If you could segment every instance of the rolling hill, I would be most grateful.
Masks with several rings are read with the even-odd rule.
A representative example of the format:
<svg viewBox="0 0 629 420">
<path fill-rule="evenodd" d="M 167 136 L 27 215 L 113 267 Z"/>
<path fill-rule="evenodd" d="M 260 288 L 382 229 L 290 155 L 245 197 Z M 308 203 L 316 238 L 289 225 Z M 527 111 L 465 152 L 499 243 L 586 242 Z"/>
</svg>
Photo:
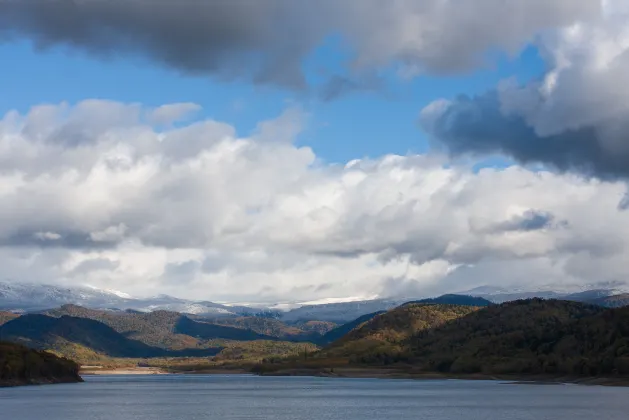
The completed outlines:
<svg viewBox="0 0 629 420">
<path fill-rule="evenodd" d="M 355 320 L 339 326 L 329 331 L 318 339 L 317 343 L 321 345 L 327 345 L 333 342 L 338 340 L 347 334 L 351 331 L 378 315 L 385 313 L 385 311 L 380 311 L 369 314 L 364 315 L 356 319 Z"/>
<path fill-rule="evenodd" d="M 401 372 L 417 374 L 421 373 L 506 375 L 587 376 L 629 376 L 629 307 L 610 309 L 578 302 L 540 299 L 535 298 L 482 307 L 424 304 L 407 304 L 374 317 L 307 359 L 272 360 L 255 367 L 259 373 L 305 369 L 317 370 L 344 367 L 396 368 Z"/>
<path fill-rule="evenodd" d="M 213 324 L 205 322 L 193 320 L 186 316 L 176 312 L 160 311 L 145 313 L 130 311 L 106 311 L 89 309 L 74 305 L 65 305 L 57 309 L 46 311 L 45 314 L 53 317 L 68 316 L 90 319 L 102 322 L 128 338 L 140 341 L 148 345 L 170 350 L 179 350 L 204 347 L 203 340 L 220 339 L 245 341 L 263 339 L 272 340 L 276 338 L 245 329 Z M 267 318 L 258 318 L 263 322 Z"/>
<path fill-rule="evenodd" d="M 175 357 L 188 356 L 192 357 L 213 356 L 219 352 L 221 348 L 169 350 L 150 346 L 140 341 L 129 339 L 112 328 L 98 321 L 89 319 L 66 316 L 56 318 L 43 315 L 32 314 L 21 316 L 0 326 L 0 339 L 7 341 L 16 342 L 39 349 L 61 350 L 69 344 L 79 345 L 104 355 L 112 357 L 127 357 L 134 358 L 157 357 Z"/>
<path fill-rule="evenodd" d="M 351 361 L 360 361 L 392 357 L 405 351 L 406 343 L 413 335 L 421 331 L 437 327 L 458 318 L 476 311 L 478 307 L 466 306 L 431 304 L 415 304 L 411 303 L 374 316 L 322 350 L 321 355 L 325 357 L 340 357 L 347 358 Z"/>
<path fill-rule="evenodd" d="M 629 372 L 624 366 L 629 356 L 629 309 L 608 310 L 592 305 L 566 301 L 533 299 L 513 302 L 487 308 L 435 329 L 419 333 L 408 342 L 408 357 L 412 363 L 425 370 L 458 373 L 529 373 L 594 375 Z"/>
<path fill-rule="evenodd" d="M 290 326 L 277 319 L 258 317 L 224 317 L 209 320 L 207 321 L 213 324 L 247 330 L 250 330 L 258 334 L 288 341 L 314 341 L 321 337 L 321 333 L 316 332 L 318 322 L 312 321 L 302 324 L 313 329 L 310 331 L 306 331 L 296 326 Z M 323 322 L 320 324 L 328 324 Z"/>
</svg>

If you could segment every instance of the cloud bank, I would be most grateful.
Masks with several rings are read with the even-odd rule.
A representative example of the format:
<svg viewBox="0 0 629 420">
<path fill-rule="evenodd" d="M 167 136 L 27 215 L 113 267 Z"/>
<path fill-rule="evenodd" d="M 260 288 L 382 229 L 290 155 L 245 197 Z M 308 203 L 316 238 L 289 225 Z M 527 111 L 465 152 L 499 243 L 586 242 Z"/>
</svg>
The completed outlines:
<svg viewBox="0 0 629 420">
<path fill-rule="evenodd" d="M 571 171 L 604 179 L 619 178 L 626 179 L 629 175 L 629 4 L 623 0 L 609 0 L 604 2 L 604 12 L 601 17 L 592 21 L 578 23 L 546 33 L 539 41 L 539 47 L 550 68 L 542 79 L 521 84 L 513 80 L 505 80 L 494 90 L 476 97 L 461 96 L 452 100 L 440 100 L 425 108 L 420 119 L 424 128 L 453 154 L 506 154 L 523 163 L 542 163 L 563 171 Z"/>
<path fill-rule="evenodd" d="M 515 52 L 542 30 L 562 26 L 598 15 L 600 11 L 600 0 L 479 0 L 471 1 L 443 0 L 321 0 L 317 1 L 295 0 L 226 1 L 217 0 L 6 0 L 0 3 L 0 41 L 20 37 L 29 37 L 40 50 L 63 45 L 98 57 L 141 56 L 188 74 L 210 75 L 225 79 L 242 79 L 294 88 L 305 88 L 306 82 L 302 69 L 303 60 L 329 36 L 340 35 L 353 58 L 351 68 L 358 71 L 397 65 L 401 74 L 408 76 L 424 72 L 446 74 L 469 70 L 483 62 L 489 50 L 501 50 Z M 323 97 L 330 96 L 330 84 L 338 84 L 338 78 L 334 77 L 324 88 Z"/>
<path fill-rule="evenodd" d="M 74 105 L 63 104 L 35 106 L 25 115 L 9 111 L 0 122 L 0 259 L 3 279 L 65 284 L 88 284 L 142 295 L 163 292 L 185 297 L 221 300 L 280 300 L 428 294 L 469 288 L 485 284 L 569 287 L 608 281 L 624 281 L 629 274 L 626 261 L 629 232 L 629 214 L 615 207 L 625 190 L 621 182 L 591 180 L 548 172 L 534 172 L 518 167 L 474 171 L 464 166 L 452 166 L 437 155 L 386 156 L 372 160 L 356 160 L 343 165 L 322 163 L 309 147 L 297 147 L 292 141 L 308 121 L 303 111 L 291 107 L 274 120 L 261 122 L 253 133 L 243 136 L 230 125 L 213 120 L 193 120 L 166 127 L 162 123 L 199 109 L 192 104 L 174 104 L 154 109 L 135 104 L 90 100 Z"/>
</svg>

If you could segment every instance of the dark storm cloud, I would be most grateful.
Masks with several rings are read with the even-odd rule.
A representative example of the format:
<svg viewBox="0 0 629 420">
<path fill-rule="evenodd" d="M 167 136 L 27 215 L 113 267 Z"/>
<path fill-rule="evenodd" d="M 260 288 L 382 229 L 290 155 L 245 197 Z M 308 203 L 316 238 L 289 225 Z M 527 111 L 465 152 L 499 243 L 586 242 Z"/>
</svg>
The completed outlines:
<svg viewBox="0 0 629 420">
<path fill-rule="evenodd" d="M 472 1 L 412 0 L 142 0 L 0 0 L 0 41 L 25 37 L 33 41 L 36 47 L 43 49 L 61 45 L 106 58 L 122 55 L 148 58 L 188 74 L 217 76 L 226 79 L 246 79 L 262 84 L 271 84 L 294 88 L 305 88 L 306 82 L 302 70 L 303 61 L 326 37 L 339 35 L 349 48 L 350 61 L 363 69 L 385 67 L 393 63 L 401 64 L 403 73 L 410 75 L 420 72 L 443 74 L 469 71 L 482 62 L 488 49 L 501 48 L 517 50 L 540 30 L 566 24 L 580 18 L 596 15 L 600 8 L 600 0 L 528 0 L 524 1 L 484 0 Z M 316 93 L 326 99 L 334 98 L 347 91 L 366 90 L 365 83 L 358 78 L 345 79 L 333 77 Z"/>
<path fill-rule="evenodd" d="M 571 171 L 607 179 L 629 176 L 629 121 L 621 118 L 612 118 L 600 120 L 593 124 L 545 136 L 538 135 L 533 127 L 528 124 L 523 117 L 516 115 L 508 115 L 502 112 L 498 95 L 495 91 L 476 97 L 460 96 L 434 117 L 423 118 L 422 125 L 438 143 L 443 144 L 454 155 L 476 154 L 481 155 L 488 155 L 496 153 L 505 154 L 523 163 L 541 163 L 550 165 L 562 171 Z"/>
<path fill-rule="evenodd" d="M 16 36 L 26 36 L 34 40 L 38 49 L 60 44 L 79 48 L 95 55 L 107 57 L 123 54 L 142 54 L 169 66 L 193 74 L 214 74 L 229 78 L 251 76 L 260 83 L 270 82 L 293 87 L 303 86 L 304 82 L 300 67 L 301 57 L 317 42 L 319 32 L 303 18 L 308 8 L 298 7 L 299 3 L 280 0 L 253 1 L 195 0 L 168 1 L 164 0 L 7 0 L 0 3 L 0 40 Z M 288 37 L 291 31 L 298 32 L 298 36 Z"/>
</svg>

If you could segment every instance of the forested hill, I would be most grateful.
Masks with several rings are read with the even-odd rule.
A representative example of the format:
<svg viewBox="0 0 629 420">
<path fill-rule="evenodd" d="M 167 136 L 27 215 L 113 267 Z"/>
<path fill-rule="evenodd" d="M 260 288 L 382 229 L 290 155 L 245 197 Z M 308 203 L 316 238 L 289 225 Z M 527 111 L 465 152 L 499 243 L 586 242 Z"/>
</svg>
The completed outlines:
<svg viewBox="0 0 629 420">
<path fill-rule="evenodd" d="M 577 302 L 554 300 L 528 299 L 480 308 L 468 306 L 421 304 L 408 304 L 375 317 L 310 357 L 307 361 L 287 360 L 283 362 L 272 360 L 258 367 L 260 372 L 308 368 L 321 369 L 344 366 L 369 367 L 396 367 L 404 372 L 424 373 L 509 375 L 629 376 L 629 307 L 613 309 Z"/>
<path fill-rule="evenodd" d="M 386 312 L 384 311 L 380 311 L 369 314 L 364 315 L 348 323 L 339 326 L 329 331 L 316 341 L 321 345 L 327 345 L 341 338 L 347 334 L 351 331 L 374 318 L 376 316 Z"/>
<path fill-rule="evenodd" d="M 58 318 L 32 314 L 21 316 L 0 326 L 0 338 L 6 341 L 17 342 L 36 348 L 54 350 L 62 352 L 69 346 L 79 345 L 105 355 L 113 357 L 129 357 L 133 358 L 154 357 L 199 357 L 215 355 L 222 349 L 218 348 L 208 348 L 173 350 L 168 350 L 148 345 L 140 341 L 130 339 L 104 324 L 95 320 L 66 316 Z"/>
<path fill-rule="evenodd" d="M 376 316 L 365 322 L 322 350 L 321 354 L 326 356 L 347 358 L 351 361 L 367 360 L 371 361 L 379 358 L 393 356 L 405 351 L 408 339 L 421 331 L 437 327 L 450 321 L 466 315 L 479 309 L 479 307 L 452 305 L 416 304 L 407 304 Z"/>
<path fill-rule="evenodd" d="M 511 302 L 478 311 L 435 329 L 421 332 L 409 340 L 407 351 L 408 361 L 424 370 L 458 373 L 472 373 L 563 374 L 586 375 L 590 376 L 620 374 L 629 375 L 629 308 L 605 309 L 591 305 L 565 301 L 533 299 Z"/>
<path fill-rule="evenodd" d="M 0 386 L 10 386 L 34 384 L 61 383 L 81 382 L 82 380 L 78 373 L 79 367 L 77 364 L 69 360 L 58 357 L 46 352 L 34 350 L 15 343 L 0 342 Z"/>
</svg>

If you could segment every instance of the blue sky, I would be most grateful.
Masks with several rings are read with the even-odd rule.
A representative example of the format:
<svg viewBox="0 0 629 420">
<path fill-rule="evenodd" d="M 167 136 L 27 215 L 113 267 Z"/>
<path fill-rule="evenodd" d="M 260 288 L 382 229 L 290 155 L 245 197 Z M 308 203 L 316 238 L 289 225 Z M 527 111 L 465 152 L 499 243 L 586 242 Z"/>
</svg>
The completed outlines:
<svg viewBox="0 0 629 420">
<path fill-rule="evenodd" d="M 24 112 L 33 105 L 66 101 L 72 103 L 91 98 L 140 103 L 150 106 L 179 102 L 195 102 L 204 108 L 199 116 L 232 123 L 243 136 L 249 133 L 259 121 L 274 118 L 290 104 L 299 104 L 310 116 L 307 128 L 298 141 L 313 148 L 319 157 L 325 161 L 342 163 L 356 158 L 369 157 L 374 158 L 386 154 L 423 153 L 428 146 L 416 122 L 419 110 L 437 98 L 452 98 L 460 94 L 478 94 L 490 89 L 500 80 L 514 76 L 522 83 L 543 74 L 544 64 L 534 46 L 529 46 L 514 58 L 502 53 L 481 68 L 465 73 L 438 77 L 427 75 L 404 81 L 390 72 L 384 75 L 386 87 L 378 91 L 350 93 L 329 101 L 322 100 L 311 94 L 269 86 L 255 85 L 246 81 L 228 82 L 208 76 L 191 76 L 145 59 L 120 56 L 105 59 L 92 57 L 82 52 L 65 47 L 55 47 L 43 50 L 34 48 L 30 41 L 18 40 L 0 45 L 0 60 L 3 64 L 3 76 L 0 80 L 0 114 L 13 109 Z M 323 69 L 329 72 L 342 72 L 344 63 L 348 58 L 335 43 L 328 42 L 311 53 L 304 62 L 304 73 L 313 81 Z"/>
</svg>

